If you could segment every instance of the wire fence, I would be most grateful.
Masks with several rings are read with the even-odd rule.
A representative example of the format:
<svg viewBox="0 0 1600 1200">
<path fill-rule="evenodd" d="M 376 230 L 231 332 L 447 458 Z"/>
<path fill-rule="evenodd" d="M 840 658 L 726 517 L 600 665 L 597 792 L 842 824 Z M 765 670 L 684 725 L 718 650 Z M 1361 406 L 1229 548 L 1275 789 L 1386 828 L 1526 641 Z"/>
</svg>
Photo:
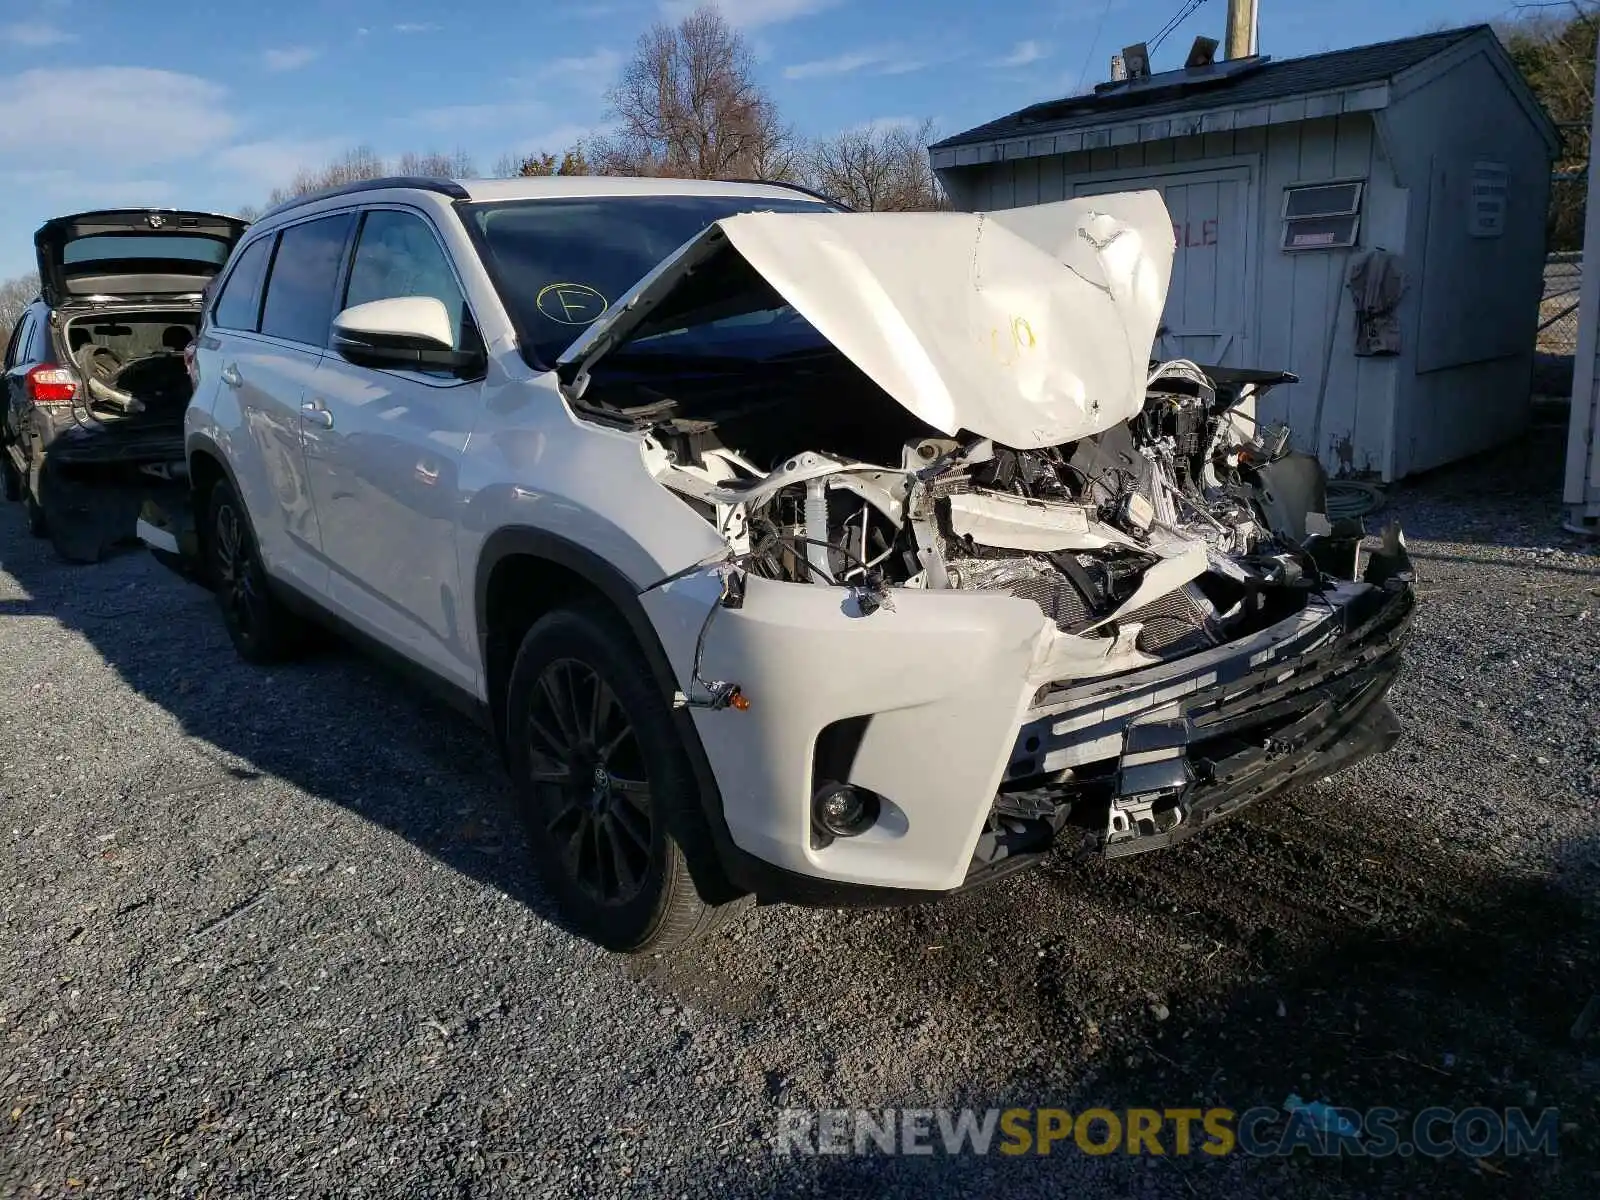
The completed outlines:
<svg viewBox="0 0 1600 1200">
<path fill-rule="evenodd" d="M 1541 354 L 1570 355 L 1576 352 L 1579 325 L 1578 305 L 1583 265 L 1582 251 L 1552 253 L 1547 256 L 1544 271 L 1544 286 L 1540 309 L 1536 348 Z"/>
</svg>

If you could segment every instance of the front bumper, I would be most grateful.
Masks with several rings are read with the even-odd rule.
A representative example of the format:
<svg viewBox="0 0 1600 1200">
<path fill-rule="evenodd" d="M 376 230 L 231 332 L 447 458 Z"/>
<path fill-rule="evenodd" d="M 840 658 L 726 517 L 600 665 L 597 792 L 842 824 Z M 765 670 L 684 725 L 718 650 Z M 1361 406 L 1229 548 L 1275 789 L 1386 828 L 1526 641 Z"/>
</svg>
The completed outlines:
<svg viewBox="0 0 1600 1200">
<path fill-rule="evenodd" d="M 877 900 L 918 899 L 977 885 L 1027 865 L 1066 842 L 1077 851 L 1114 856 L 1174 843 L 1214 819 L 1302 779 L 1327 774 L 1392 743 L 1397 728 L 1381 698 L 1395 677 L 1413 603 L 1408 585 L 1342 584 L 1292 618 L 1203 654 L 1089 683 L 1040 686 L 1030 675 L 1046 639 L 1035 604 L 992 593 L 895 591 L 894 609 L 861 616 L 844 590 L 747 578 L 744 604 L 705 618 L 721 585 L 712 577 L 695 576 L 646 592 L 642 598 L 687 697 L 695 696 L 694 647 L 701 646 L 700 678 L 738 683 L 748 711 L 693 709 L 694 722 L 720 793 L 721 811 L 733 843 L 765 873 L 772 897 L 847 904 L 854 889 L 872 890 Z M 813 836 L 810 799 L 828 782 L 846 782 L 883 797 L 884 816 L 867 834 L 828 841 Z"/>
</svg>

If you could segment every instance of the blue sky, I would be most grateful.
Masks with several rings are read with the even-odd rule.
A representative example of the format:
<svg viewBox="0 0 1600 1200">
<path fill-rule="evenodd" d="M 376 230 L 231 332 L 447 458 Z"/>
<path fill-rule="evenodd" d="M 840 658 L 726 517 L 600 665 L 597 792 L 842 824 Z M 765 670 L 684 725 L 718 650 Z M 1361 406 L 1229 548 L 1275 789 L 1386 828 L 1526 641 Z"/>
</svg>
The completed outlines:
<svg viewBox="0 0 1600 1200">
<path fill-rule="evenodd" d="M 681 16 L 695 0 L 477 0 L 449 5 L 433 0 L 275 0 L 271 3 L 109 0 L 0 0 L 0 279 L 32 268 L 31 232 L 47 216 L 122 203 L 227 210 L 258 201 L 296 171 L 364 142 L 386 156 L 410 150 L 467 150 L 486 173 L 502 153 L 562 146 L 605 125 L 605 91 L 640 33 L 653 21 Z M 952 133 L 1040 99 L 1068 94 L 1105 77 L 1113 50 L 1155 34 L 1183 0 L 1029 0 L 1015 7 L 988 0 L 720 0 L 719 7 L 748 36 L 783 115 L 809 136 L 871 122 L 931 118 Z M 1261 0 L 1260 50 L 1284 57 L 1407 35 L 1427 28 L 1495 18 L 1510 0 Z M 1226 0 L 1208 0 L 1156 54 L 1156 69 L 1178 66 L 1196 33 L 1221 37 Z"/>
</svg>

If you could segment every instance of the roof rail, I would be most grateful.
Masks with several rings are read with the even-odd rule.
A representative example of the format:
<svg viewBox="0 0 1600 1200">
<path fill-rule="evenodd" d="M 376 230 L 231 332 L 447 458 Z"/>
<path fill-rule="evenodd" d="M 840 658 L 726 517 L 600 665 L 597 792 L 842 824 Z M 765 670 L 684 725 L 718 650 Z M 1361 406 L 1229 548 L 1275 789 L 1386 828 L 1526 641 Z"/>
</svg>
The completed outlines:
<svg viewBox="0 0 1600 1200">
<path fill-rule="evenodd" d="M 256 218 L 256 223 L 274 215 L 322 200 L 372 191 L 391 189 L 406 189 L 430 191 L 457 200 L 470 199 L 468 191 L 454 180 L 435 177 L 407 176 L 389 176 L 363 180 L 294 197 L 271 208 Z"/>
<path fill-rule="evenodd" d="M 778 187 L 801 193 L 847 211 L 855 211 L 847 205 L 817 190 L 805 185 L 788 181 L 747 178 L 729 178 L 717 180 L 721 182 Z"/>
</svg>

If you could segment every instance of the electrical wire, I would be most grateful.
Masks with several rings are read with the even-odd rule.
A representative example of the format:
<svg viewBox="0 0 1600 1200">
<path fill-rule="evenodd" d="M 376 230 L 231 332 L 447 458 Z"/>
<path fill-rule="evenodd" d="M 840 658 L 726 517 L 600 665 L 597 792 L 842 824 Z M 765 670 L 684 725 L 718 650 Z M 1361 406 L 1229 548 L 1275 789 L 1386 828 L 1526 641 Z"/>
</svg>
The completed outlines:
<svg viewBox="0 0 1600 1200">
<path fill-rule="evenodd" d="M 1095 29 L 1095 33 L 1089 44 L 1078 78 L 1075 90 L 1081 92 L 1094 52 L 1097 47 L 1107 18 L 1115 0 L 1107 0 Z"/>
<path fill-rule="evenodd" d="M 1206 2 L 1206 0 L 1188 0 L 1155 36 L 1147 40 L 1146 46 L 1149 53 L 1153 55 L 1160 45 Z"/>
</svg>

